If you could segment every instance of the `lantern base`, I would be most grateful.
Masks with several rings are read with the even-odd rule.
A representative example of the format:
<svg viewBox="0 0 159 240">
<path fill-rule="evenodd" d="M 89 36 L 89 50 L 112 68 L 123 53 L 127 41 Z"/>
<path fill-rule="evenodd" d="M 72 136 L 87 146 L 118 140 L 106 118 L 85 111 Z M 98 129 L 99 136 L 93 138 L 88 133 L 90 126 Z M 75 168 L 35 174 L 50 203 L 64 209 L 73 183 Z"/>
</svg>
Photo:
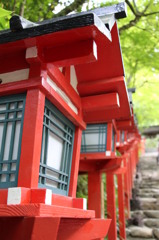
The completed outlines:
<svg viewBox="0 0 159 240">
<path fill-rule="evenodd" d="M 107 234 L 110 225 L 111 219 L 99 219 L 95 218 L 95 212 L 91 210 L 84 210 L 84 203 L 83 199 L 78 199 L 64 196 L 56 195 L 52 194 L 51 202 L 49 199 L 49 195 L 46 189 L 13 188 L 14 189 L 8 189 L 0 190 L 0 225 L 1 239 L 6 240 L 10 239 L 15 240 L 37 240 L 41 239 L 43 240 L 66 239 L 70 240 L 77 239 L 91 239 L 104 238 Z M 10 197 L 12 192 L 12 198 Z"/>
</svg>

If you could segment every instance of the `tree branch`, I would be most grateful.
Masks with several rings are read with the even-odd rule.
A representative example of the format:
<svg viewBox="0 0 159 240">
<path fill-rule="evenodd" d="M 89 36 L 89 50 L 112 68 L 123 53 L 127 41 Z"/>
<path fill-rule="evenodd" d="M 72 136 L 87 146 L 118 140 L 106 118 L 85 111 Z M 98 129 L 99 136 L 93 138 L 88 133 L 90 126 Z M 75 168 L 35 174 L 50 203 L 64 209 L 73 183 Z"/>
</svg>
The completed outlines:
<svg viewBox="0 0 159 240">
<path fill-rule="evenodd" d="M 151 16 L 149 15 L 154 15 L 159 13 L 159 11 L 155 11 L 157 12 L 152 12 L 145 14 L 143 14 L 144 17 Z"/>
<path fill-rule="evenodd" d="M 125 1 L 135 16 L 136 17 L 127 24 L 119 28 L 120 35 L 122 32 L 122 31 L 126 30 L 136 25 L 142 17 L 146 17 L 152 15 L 154 15 L 159 13 L 159 11 L 147 13 L 145 13 L 149 7 L 150 5 L 150 3 L 146 5 L 143 11 L 141 12 L 138 11 L 137 8 L 135 1 L 133 1 L 135 7 L 135 9 L 133 7 L 131 3 L 130 4 L 129 0 L 125 0 Z M 134 10 L 136 9 L 137 10 L 136 11 Z"/>
<path fill-rule="evenodd" d="M 130 0 L 125 0 L 125 1 L 131 10 L 134 15 L 136 16 L 136 13 L 132 5 L 129 1 Z"/>
<path fill-rule="evenodd" d="M 20 6 L 20 8 L 19 15 L 23 17 L 24 15 L 24 10 L 26 2 L 26 0 L 23 0 L 23 1 Z"/>
<path fill-rule="evenodd" d="M 141 17 L 137 16 L 136 17 L 127 24 L 126 24 L 119 28 L 119 32 L 120 34 L 124 31 L 136 25 L 138 21 L 139 21 Z"/>
<path fill-rule="evenodd" d="M 86 0 L 74 0 L 73 4 L 72 2 L 69 6 L 67 6 L 62 10 L 58 13 L 53 16 L 57 17 L 64 16 L 68 14 L 74 10 L 78 9 L 78 7 L 80 7 L 84 2 L 85 4 Z"/>
</svg>

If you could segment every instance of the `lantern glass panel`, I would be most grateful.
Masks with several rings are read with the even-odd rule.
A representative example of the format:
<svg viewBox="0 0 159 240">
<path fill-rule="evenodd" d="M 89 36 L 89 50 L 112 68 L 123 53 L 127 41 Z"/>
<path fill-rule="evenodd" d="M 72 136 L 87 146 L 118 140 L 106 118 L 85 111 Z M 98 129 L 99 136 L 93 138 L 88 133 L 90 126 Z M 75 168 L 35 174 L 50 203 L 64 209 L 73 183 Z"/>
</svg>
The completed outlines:
<svg viewBox="0 0 159 240">
<path fill-rule="evenodd" d="M 124 142 L 125 138 L 124 140 L 125 136 L 124 131 L 121 131 L 121 142 L 124 143 Z"/>
<path fill-rule="evenodd" d="M 81 152 L 83 153 L 92 152 L 105 152 L 106 150 L 107 132 L 107 124 L 88 124 L 86 130 L 83 131 L 82 136 Z"/>
<path fill-rule="evenodd" d="M 43 125 L 43 130 L 42 145 L 40 165 L 39 176 L 39 187 L 44 187 L 52 189 L 53 192 L 58 194 L 67 195 L 69 188 L 69 182 L 71 167 L 73 147 L 74 137 L 75 126 L 61 113 L 52 105 L 53 104 L 46 99 L 45 106 Z"/>
<path fill-rule="evenodd" d="M 113 127 L 112 132 L 112 152 L 116 151 L 115 150 L 115 139 L 116 141 L 115 135 L 116 137 L 115 132 Z"/>
<path fill-rule="evenodd" d="M 20 155 L 21 144 L 22 132 L 24 114 L 25 106 L 25 95 L 12 95 L 14 96 L 10 96 L 2 97 L 0 99 L 0 188 L 16 187 L 17 186 Z"/>
</svg>

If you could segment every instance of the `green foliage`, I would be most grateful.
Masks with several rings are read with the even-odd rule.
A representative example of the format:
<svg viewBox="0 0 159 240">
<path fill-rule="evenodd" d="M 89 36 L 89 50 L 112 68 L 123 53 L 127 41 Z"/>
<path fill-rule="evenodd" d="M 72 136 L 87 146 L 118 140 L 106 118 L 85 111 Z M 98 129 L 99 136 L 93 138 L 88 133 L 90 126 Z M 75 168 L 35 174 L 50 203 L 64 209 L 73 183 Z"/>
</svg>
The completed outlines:
<svg viewBox="0 0 159 240">
<path fill-rule="evenodd" d="M 88 186 L 87 188 L 88 182 L 88 176 L 86 175 L 79 175 L 78 177 L 77 192 L 77 197 L 80 198 L 86 198 L 87 200 L 88 196 Z"/>
<path fill-rule="evenodd" d="M 159 85 L 158 81 L 159 75 L 159 43 L 158 39 L 159 33 L 159 1 L 144 0 L 146 1 L 137 1 L 137 6 L 139 11 L 143 11 L 147 5 L 148 8 L 146 12 L 147 16 L 143 16 L 134 26 L 124 31 L 122 31 L 120 37 L 124 63 L 125 67 L 126 78 L 128 87 L 136 87 L 136 93 L 133 95 L 134 109 L 137 116 L 139 128 L 143 126 L 155 125 L 159 124 L 159 107 L 158 109 L 159 97 L 158 95 L 159 91 Z M 119 21 L 119 29 L 124 25 L 128 23 L 134 19 L 134 15 L 128 7 L 128 17 Z M 147 15 L 154 12 L 157 12 L 151 15 Z M 134 1 L 130 1 L 131 3 Z"/>
<path fill-rule="evenodd" d="M 146 149 L 155 149 L 156 147 L 156 152 L 158 147 L 159 141 L 159 135 L 153 138 L 146 138 L 146 144 L 145 145 Z"/>
<path fill-rule="evenodd" d="M 0 30 L 2 30 L 8 28 L 9 28 L 9 19 L 11 15 L 11 11 L 8 11 L 0 7 Z"/>
</svg>

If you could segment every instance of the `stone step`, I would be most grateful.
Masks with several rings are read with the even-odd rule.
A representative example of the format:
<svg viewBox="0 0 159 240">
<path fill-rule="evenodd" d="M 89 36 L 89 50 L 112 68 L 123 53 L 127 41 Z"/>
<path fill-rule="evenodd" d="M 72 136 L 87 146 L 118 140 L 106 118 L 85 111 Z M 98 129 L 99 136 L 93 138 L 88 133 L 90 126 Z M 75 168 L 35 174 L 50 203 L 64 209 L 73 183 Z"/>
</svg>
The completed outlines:
<svg viewBox="0 0 159 240">
<path fill-rule="evenodd" d="M 135 238 L 137 237 L 130 238 L 132 237 L 127 237 L 127 240 L 155 240 L 155 238 L 137 238 L 139 237 Z"/>
<path fill-rule="evenodd" d="M 140 209 L 143 210 L 159 210 L 159 202 L 157 198 L 149 198 L 151 197 L 147 198 L 142 197 L 138 198 L 139 203 L 140 201 Z"/>
<path fill-rule="evenodd" d="M 129 228 L 130 231 L 129 236 L 131 237 L 146 238 L 153 238 L 153 229 L 149 228 L 144 226 L 145 227 L 132 226 L 130 227 Z"/>
<path fill-rule="evenodd" d="M 143 222 L 145 226 L 152 228 L 159 228 L 159 219 L 150 218 L 147 218 L 143 219 Z"/>
<path fill-rule="evenodd" d="M 159 190 L 159 186 L 158 186 L 151 184 L 140 184 L 139 187 L 141 189 L 145 189 L 149 187 L 151 188 L 155 188 Z"/>
<path fill-rule="evenodd" d="M 159 210 L 145 210 L 147 211 L 143 211 L 144 215 L 149 218 L 152 218 L 159 219 Z"/>
<path fill-rule="evenodd" d="M 138 238 L 134 237 L 132 238 L 130 237 L 125 238 L 128 240 L 157 240 L 154 238 L 140 238 L 136 237 Z"/>
<path fill-rule="evenodd" d="M 156 239 L 159 239 L 159 228 L 155 228 L 157 229 L 153 229 L 153 233 Z"/>
<path fill-rule="evenodd" d="M 137 197 L 140 197 L 143 198 L 141 197 L 145 198 L 149 197 L 147 198 L 152 197 L 156 197 L 156 194 L 152 193 L 146 193 L 148 192 L 144 193 L 137 193 L 137 195 L 136 193 Z"/>
<path fill-rule="evenodd" d="M 145 193 L 155 194 L 159 194 L 159 189 L 157 188 L 146 188 L 142 189 L 138 189 L 138 191 L 136 191 L 140 194 Z"/>
</svg>

